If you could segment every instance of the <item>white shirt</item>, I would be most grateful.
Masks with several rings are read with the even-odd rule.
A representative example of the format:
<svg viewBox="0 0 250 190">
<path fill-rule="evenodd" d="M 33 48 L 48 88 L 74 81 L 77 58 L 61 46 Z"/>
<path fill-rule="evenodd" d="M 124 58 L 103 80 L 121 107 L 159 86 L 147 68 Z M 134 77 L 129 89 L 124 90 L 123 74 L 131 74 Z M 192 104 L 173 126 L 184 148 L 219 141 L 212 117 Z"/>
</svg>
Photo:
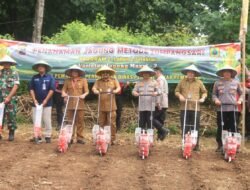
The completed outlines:
<svg viewBox="0 0 250 190">
<path fill-rule="evenodd" d="M 161 107 L 164 108 L 168 108 L 168 92 L 169 94 L 168 88 L 168 84 L 166 78 L 162 75 L 161 75 L 155 80 L 158 82 L 160 90 L 162 93 L 159 97 L 158 95 L 159 100 L 156 102 L 159 102 Z"/>
</svg>

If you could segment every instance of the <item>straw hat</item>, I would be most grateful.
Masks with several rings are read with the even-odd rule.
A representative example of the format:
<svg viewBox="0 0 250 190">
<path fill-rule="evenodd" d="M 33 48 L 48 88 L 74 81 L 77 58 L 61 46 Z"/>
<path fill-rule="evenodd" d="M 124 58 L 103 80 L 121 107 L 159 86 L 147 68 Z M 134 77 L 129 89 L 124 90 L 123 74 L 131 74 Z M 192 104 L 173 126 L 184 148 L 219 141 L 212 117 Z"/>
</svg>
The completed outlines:
<svg viewBox="0 0 250 190">
<path fill-rule="evenodd" d="M 33 64 L 32 68 L 33 70 L 38 72 L 37 67 L 39 66 L 37 65 L 42 65 L 46 67 L 46 72 L 52 71 L 51 70 L 51 65 L 46 62 L 47 61 L 41 60 L 39 61 L 37 61 L 37 62 Z"/>
<path fill-rule="evenodd" d="M 227 65 L 217 71 L 216 74 L 217 76 L 222 77 L 223 77 L 223 72 L 226 71 L 230 71 L 231 73 L 231 77 L 233 78 L 237 75 L 237 71 L 232 67 Z"/>
<path fill-rule="evenodd" d="M 181 70 L 182 74 L 186 75 L 188 71 L 192 71 L 195 72 L 196 77 L 201 75 L 201 73 L 198 68 L 194 65 L 193 64 L 189 66 L 184 68 L 183 70 L 182 68 L 182 72 Z"/>
<path fill-rule="evenodd" d="M 137 76 L 142 77 L 142 73 L 148 73 L 151 75 L 149 76 L 154 76 L 155 75 L 155 71 L 148 66 L 146 65 L 144 65 L 136 74 Z"/>
<path fill-rule="evenodd" d="M 96 74 L 97 76 L 101 76 L 102 72 L 104 72 L 105 71 L 110 73 L 110 75 L 114 75 L 116 71 L 109 67 L 105 65 L 106 66 L 103 66 L 96 71 Z"/>
<path fill-rule="evenodd" d="M 14 66 L 15 65 L 17 65 L 16 61 L 9 56 L 7 55 L 3 56 L 0 60 L 0 65 L 3 65 L 3 63 L 9 63 Z"/>
<path fill-rule="evenodd" d="M 80 76 L 84 76 L 85 75 L 85 71 L 83 69 L 76 65 L 74 65 L 72 66 L 65 71 L 65 73 L 66 75 L 71 77 L 71 74 L 72 70 L 77 70 Z"/>
</svg>

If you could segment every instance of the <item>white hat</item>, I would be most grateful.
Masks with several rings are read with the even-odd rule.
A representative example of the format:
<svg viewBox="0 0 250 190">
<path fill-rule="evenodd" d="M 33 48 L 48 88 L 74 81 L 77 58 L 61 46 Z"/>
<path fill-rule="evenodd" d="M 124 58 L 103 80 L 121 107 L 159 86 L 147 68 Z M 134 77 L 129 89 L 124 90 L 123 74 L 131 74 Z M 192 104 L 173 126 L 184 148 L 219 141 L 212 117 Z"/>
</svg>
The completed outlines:
<svg viewBox="0 0 250 190">
<path fill-rule="evenodd" d="M 51 65 L 47 63 L 47 62 L 43 60 L 41 60 L 37 61 L 37 62 L 33 64 L 32 69 L 35 71 L 39 71 L 37 69 L 38 65 L 42 65 L 46 67 L 46 72 L 52 71 L 51 70 Z"/>
<path fill-rule="evenodd" d="M 137 76 L 142 77 L 142 73 L 148 73 L 151 75 L 149 76 L 154 76 L 155 75 L 155 71 L 148 66 L 146 65 L 144 65 L 136 74 Z"/>
<path fill-rule="evenodd" d="M 232 67 L 227 65 L 217 71 L 216 74 L 218 76 L 223 77 L 223 71 L 227 71 L 227 70 L 231 72 L 231 77 L 233 78 L 237 75 L 237 71 Z"/>
<path fill-rule="evenodd" d="M 96 75 L 99 76 L 101 76 L 101 73 L 105 71 L 111 73 L 109 74 L 114 75 L 116 71 L 109 67 L 105 65 L 103 66 L 96 71 Z"/>
<path fill-rule="evenodd" d="M 193 64 L 189 66 L 184 68 L 184 70 L 183 68 L 181 72 L 185 75 L 186 75 L 188 71 L 192 71 L 196 73 L 195 74 L 196 76 L 200 76 L 201 74 L 201 73 L 198 68 L 194 65 Z"/>
<path fill-rule="evenodd" d="M 69 76 L 71 76 L 72 69 L 73 70 L 77 70 L 80 76 L 84 76 L 85 75 L 85 71 L 83 69 L 76 65 L 74 65 L 72 66 L 65 71 L 65 74 Z"/>
<path fill-rule="evenodd" d="M 4 63 L 10 63 L 12 65 L 17 65 L 16 61 L 9 56 L 8 55 L 4 55 L 0 60 L 0 65 L 2 65 Z"/>
</svg>

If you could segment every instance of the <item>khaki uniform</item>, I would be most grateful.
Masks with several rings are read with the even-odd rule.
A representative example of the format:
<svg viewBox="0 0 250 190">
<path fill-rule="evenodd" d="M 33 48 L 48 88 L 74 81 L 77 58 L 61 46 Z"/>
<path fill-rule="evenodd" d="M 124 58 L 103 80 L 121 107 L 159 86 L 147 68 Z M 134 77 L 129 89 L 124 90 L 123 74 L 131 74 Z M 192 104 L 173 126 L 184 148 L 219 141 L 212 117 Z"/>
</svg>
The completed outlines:
<svg viewBox="0 0 250 190">
<path fill-rule="evenodd" d="M 65 81 L 64 84 L 62 91 L 66 92 L 69 96 L 79 96 L 89 91 L 88 88 L 88 84 L 86 79 L 84 78 L 80 78 L 74 79 L 74 80 L 70 78 Z M 76 132 L 77 140 L 83 140 L 83 130 L 85 125 L 84 120 L 84 99 L 79 99 L 79 103 L 77 109 L 77 110 L 73 132 L 72 139 L 74 139 Z M 73 118 L 75 107 L 76 109 L 77 98 L 70 98 L 68 106 L 68 116 L 71 121 Z"/>
<path fill-rule="evenodd" d="M 195 78 L 193 81 L 190 81 L 186 78 L 179 82 L 175 90 L 175 94 L 177 97 L 181 94 L 186 99 L 194 100 L 195 101 L 201 99 L 199 98 L 207 97 L 207 91 L 205 87 L 202 82 L 198 79 Z M 187 106 L 187 110 L 195 110 L 195 102 L 188 102 Z M 179 109 L 184 110 L 185 108 L 185 102 L 181 102 L 181 108 Z M 200 109 L 199 103 L 198 102 L 198 112 Z"/>
<path fill-rule="evenodd" d="M 197 106 L 197 110 L 196 121 L 195 120 L 195 109 L 196 105 L 195 101 L 199 101 L 202 98 L 206 98 L 207 96 L 207 91 L 201 80 L 195 78 L 191 81 L 187 79 L 189 78 L 185 78 L 179 82 L 175 90 L 175 95 L 178 97 L 180 95 L 184 96 L 185 99 L 193 100 L 194 101 L 187 102 L 186 119 L 186 121 L 185 118 L 185 102 L 180 102 L 181 105 L 180 110 L 181 108 L 180 118 L 181 122 L 182 134 L 184 133 L 185 134 L 189 131 L 194 129 L 194 126 L 196 122 L 196 129 L 199 133 L 200 124 L 200 107 L 199 102 L 198 102 Z M 199 135 L 198 133 L 198 137 L 196 147 L 199 147 Z M 184 123 L 185 125 L 186 123 L 185 131 L 184 129 Z M 184 119 L 185 120 L 185 124 L 184 121 Z"/>
<path fill-rule="evenodd" d="M 116 110 L 117 108 L 115 100 L 115 95 L 113 94 L 105 94 L 105 92 L 111 92 L 120 86 L 118 81 L 116 79 L 112 78 L 111 78 L 107 80 L 100 79 L 96 81 L 93 87 L 93 89 L 97 89 L 100 93 L 100 101 L 99 120 L 99 124 L 102 128 L 103 127 L 110 124 L 111 123 L 111 142 L 115 140 L 116 128 Z M 110 121 L 110 110 L 111 112 L 111 122 Z M 111 100 L 112 98 L 112 102 L 111 104 Z M 112 103 L 112 108 L 111 106 Z"/>
</svg>

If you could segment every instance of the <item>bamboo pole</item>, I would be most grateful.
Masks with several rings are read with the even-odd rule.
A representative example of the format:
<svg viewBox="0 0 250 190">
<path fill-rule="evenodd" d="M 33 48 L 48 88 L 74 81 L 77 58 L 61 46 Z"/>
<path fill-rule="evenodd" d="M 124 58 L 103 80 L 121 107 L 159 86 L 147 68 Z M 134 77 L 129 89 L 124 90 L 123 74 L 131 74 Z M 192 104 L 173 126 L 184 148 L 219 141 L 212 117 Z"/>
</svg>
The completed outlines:
<svg viewBox="0 0 250 190">
<path fill-rule="evenodd" d="M 246 76 L 245 78 L 246 71 L 245 58 L 245 52 L 246 42 L 245 44 L 246 38 L 244 34 L 242 37 L 242 43 L 241 41 L 242 49 L 242 76 L 243 92 L 243 96 L 242 117 L 242 143 L 243 141 L 242 145 L 244 149 L 245 145 L 245 124 L 246 110 L 246 106 L 245 102 L 246 98 L 244 97 L 246 97 L 245 80 Z"/>
<path fill-rule="evenodd" d="M 242 143 L 243 149 L 245 146 L 245 117 L 246 111 L 245 98 L 246 88 L 245 90 L 246 66 L 246 62 L 245 64 L 246 58 L 246 38 L 248 19 L 248 14 L 249 4 L 249 0 L 242 0 L 242 7 L 241 16 L 240 29 L 240 33 L 239 38 L 241 42 L 242 62 L 241 61 L 242 67 L 242 75 L 243 93 L 243 98 L 242 117 Z"/>
</svg>

